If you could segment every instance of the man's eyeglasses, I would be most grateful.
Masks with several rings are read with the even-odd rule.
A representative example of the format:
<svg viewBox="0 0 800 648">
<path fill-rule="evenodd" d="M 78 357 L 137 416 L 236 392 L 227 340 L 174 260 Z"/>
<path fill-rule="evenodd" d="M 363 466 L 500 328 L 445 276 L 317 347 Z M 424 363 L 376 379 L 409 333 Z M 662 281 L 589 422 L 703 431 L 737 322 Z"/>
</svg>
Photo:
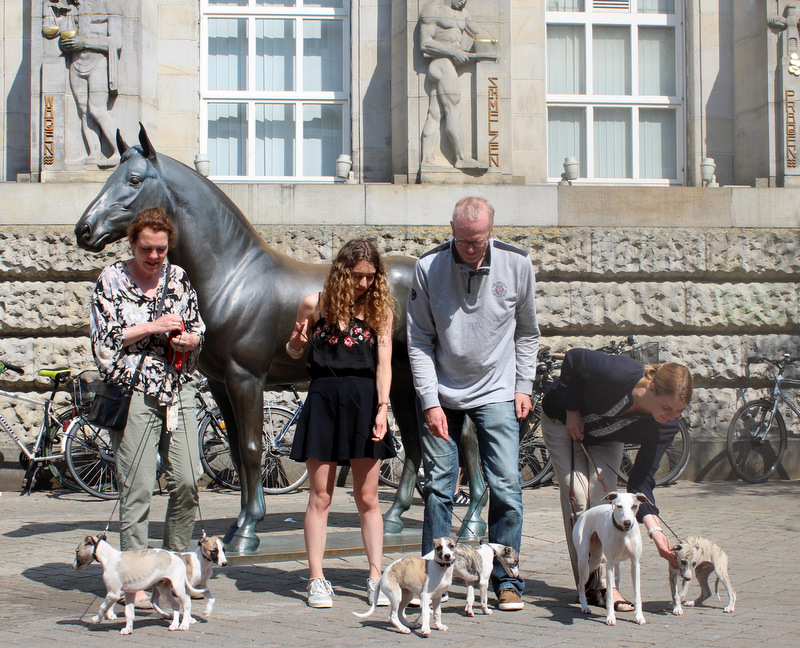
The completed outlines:
<svg viewBox="0 0 800 648">
<path fill-rule="evenodd" d="M 485 247 L 488 243 L 491 237 L 479 240 L 472 240 L 454 239 L 455 244 L 459 247 L 466 248 L 471 247 L 475 249 L 479 249 Z"/>
</svg>

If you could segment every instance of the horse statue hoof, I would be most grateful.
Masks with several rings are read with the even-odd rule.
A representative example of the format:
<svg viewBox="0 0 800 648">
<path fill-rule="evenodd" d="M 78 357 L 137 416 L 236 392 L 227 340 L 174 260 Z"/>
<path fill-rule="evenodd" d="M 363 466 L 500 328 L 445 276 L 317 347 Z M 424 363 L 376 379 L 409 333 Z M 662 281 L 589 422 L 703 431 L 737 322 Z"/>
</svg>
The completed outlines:
<svg viewBox="0 0 800 648">
<path fill-rule="evenodd" d="M 404 529 L 404 524 L 398 515 L 393 515 L 391 509 L 384 518 L 384 534 L 400 534 Z"/>
<path fill-rule="evenodd" d="M 486 539 L 487 535 L 487 525 L 482 519 L 478 518 L 468 520 L 460 526 L 458 537 L 467 540 L 479 540 Z"/>
<path fill-rule="evenodd" d="M 234 535 L 232 539 L 228 542 L 225 545 L 226 552 L 232 554 L 244 554 L 256 552 L 260 544 L 260 539 L 256 536 L 250 536 Z"/>
</svg>

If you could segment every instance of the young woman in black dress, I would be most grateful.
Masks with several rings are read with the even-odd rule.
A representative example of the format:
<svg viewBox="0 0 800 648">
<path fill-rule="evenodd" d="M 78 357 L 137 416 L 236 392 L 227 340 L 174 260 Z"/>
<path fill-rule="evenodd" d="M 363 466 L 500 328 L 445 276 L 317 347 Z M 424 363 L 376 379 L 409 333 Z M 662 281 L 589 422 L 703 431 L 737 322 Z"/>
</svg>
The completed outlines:
<svg viewBox="0 0 800 648">
<path fill-rule="evenodd" d="M 326 543 L 327 521 L 333 494 L 337 465 L 351 465 L 354 493 L 361 521 L 362 536 L 369 564 L 368 595 L 370 603 L 377 590 L 383 550 L 383 521 L 378 499 L 378 478 L 381 459 L 395 455 L 390 439 L 386 439 L 391 370 L 393 300 L 388 287 L 386 268 L 376 247 L 366 240 L 356 239 L 345 244 L 335 258 L 322 292 L 306 296 L 299 307 L 295 329 L 285 347 L 292 357 L 300 357 L 306 342 L 310 343 L 307 367 L 312 380 L 296 430 L 291 457 L 307 464 L 310 480 L 310 491 L 304 526 L 305 541 L 309 564 L 308 604 L 312 607 L 332 607 L 332 587 L 324 577 L 322 562 Z"/>
</svg>

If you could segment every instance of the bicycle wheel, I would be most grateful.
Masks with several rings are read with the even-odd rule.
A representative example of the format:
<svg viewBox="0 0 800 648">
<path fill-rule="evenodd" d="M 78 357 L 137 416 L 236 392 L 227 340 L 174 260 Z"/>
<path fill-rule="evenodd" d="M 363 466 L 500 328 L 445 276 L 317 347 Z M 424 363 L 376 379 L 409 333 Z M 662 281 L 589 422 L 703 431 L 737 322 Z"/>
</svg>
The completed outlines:
<svg viewBox="0 0 800 648">
<path fill-rule="evenodd" d="M 59 424 L 52 424 L 44 444 L 44 455 L 54 457 L 48 464 L 49 469 L 54 479 L 66 488 L 76 491 L 81 491 L 82 487 L 73 479 L 66 461 L 65 448 L 68 423 L 73 417 L 73 409 L 56 414 Z"/>
<path fill-rule="evenodd" d="M 234 489 L 240 489 L 239 478 L 232 460 L 229 444 L 225 430 L 225 425 L 219 409 L 215 407 L 210 413 L 205 415 L 198 426 L 198 437 L 201 462 L 207 475 L 220 485 Z"/>
<path fill-rule="evenodd" d="M 262 485 L 266 494 L 284 494 L 295 490 L 303 484 L 308 476 L 305 464 L 295 461 L 289 457 L 296 427 L 295 413 L 282 407 L 274 407 L 267 405 L 264 409 L 263 438 L 264 450 L 262 457 Z"/>
<path fill-rule="evenodd" d="M 387 415 L 388 431 L 387 436 L 383 439 L 387 443 L 393 443 L 389 437 L 389 433 L 393 436 L 396 442 L 396 456 L 394 457 L 383 459 L 381 463 L 379 477 L 379 482 L 393 488 L 398 488 L 404 467 L 405 463 L 405 452 L 401 436 L 392 412 L 391 406 L 389 406 Z"/>
<path fill-rule="evenodd" d="M 115 462 L 108 430 L 90 424 L 82 417 L 76 417 L 69 426 L 65 447 L 67 465 L 73 478 L 80 487 L 88 493 L 96 497 L 110 500 L 119 498 Z"/>
<path fill-rule="evenodd" d="M 542 434 L 540 415 L 540 411 L 535 407 L 521 423 L 519 428 L 520 434 L 519 467 L 521 478 L 521 484 L 523 488 L 533 486 L 544 482 L 552 476 L 552 464 L 549 458 Z"/>
<path fill-rule="evenodd" d="M 777 410 L 770 421 L 772 406 L 768 401 L 758 400 L 745 403 L 734 415 L 727 432 L 727 456 L 733 471 L 743 480 L 750 483 L 759 483 L 767 480 L 780 463 L 787 447 L 787 433 L 782 414 Z"/>
<path fill-rule="evenodd" d="M 688 424 L 682 417 L 679 421 L 679 431 L 674 438 L 672 443 L 662 457 L 658 468 L 655 474 L 655 486 L 662 486 L 673 483 L 680 477 L 688 464 L 691 448 L 691 439 Z M 620 469 L 621 480 L 618 476 L 618 482 L 623 485 L 627 483 L 627 478 L 634 464 L 639 448 L 638 444 L 626 444 L 623 453 Z"/>
</svg>

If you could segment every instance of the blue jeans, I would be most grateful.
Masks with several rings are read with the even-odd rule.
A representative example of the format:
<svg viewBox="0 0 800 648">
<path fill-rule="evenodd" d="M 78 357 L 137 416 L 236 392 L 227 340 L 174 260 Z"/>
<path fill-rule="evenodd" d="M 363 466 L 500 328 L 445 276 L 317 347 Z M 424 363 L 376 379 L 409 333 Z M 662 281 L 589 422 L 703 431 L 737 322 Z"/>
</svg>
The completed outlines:
<svg viewBox="0 0 800 648">
<path fill-rule="evenodd" d="M 489 404 L 469 410 L 444 409 L 448 422 L 450 441 L 445 441 L 433 436 L 424 424 L 424 416 L 417 401 L 418 413 L 423 431 L 421 440 L 425 478 L 423 489 L 425 506 L 422 541 L 422 555 L 432 550 L 434 538 L 451 535 L 453 503 L 459 465 L 458 448 L 465 417 L 469 416 L 476 426 L 481 462 L 490 494 L 488 520 L 489 541 L 510 546 L 520 552 L 523 515 L 521 483 L 518 465 L 519 441 L 519 429 L 513 401 Z M 503 589 L 512 588 L 521 595 L 524 590 L 523 578 L 510 578 L 499 564 L 495 564 L 492 576 L 492 585 L 497 595 Z"/>
</svg>

